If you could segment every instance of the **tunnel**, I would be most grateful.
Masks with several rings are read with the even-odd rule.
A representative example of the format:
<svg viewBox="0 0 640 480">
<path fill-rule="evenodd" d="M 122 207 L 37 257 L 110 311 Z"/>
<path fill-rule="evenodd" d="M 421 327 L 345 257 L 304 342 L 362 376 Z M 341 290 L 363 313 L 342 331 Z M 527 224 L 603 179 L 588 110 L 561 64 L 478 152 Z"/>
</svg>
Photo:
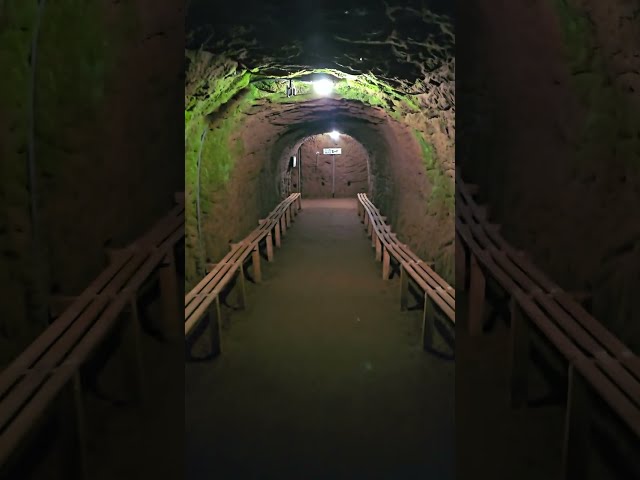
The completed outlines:
<svg viewBox="0 0 640 480">
<path fill-rule="evenodd" d="M 247 77 L 258 74 L 244 73 L 246 78 L 239 85 L 248 84 L 225 104 L 217 116 L 208 112 L 208 118 L 192 116 L 201 107 L 197 97 L 206 95 L 187 88 L 190 103 L 187 109 L 187 203 L 200 209 L 200 215 L 188 216 L 188 222 L 195 220 L 193 235 L 197 237 L 198 228 L 217 235 L 204 235 L 204 242 L 191 237 L 192 231 L 188 230 L 187 251 L 187 281 L 202 273 L 203 266 L 226 252 L 228 239 L 247 232 L 260 215 L 264 215 L 282 192 L 282 180 L 292 153 L 303 138 L 336 130 L 355 139 L 368 151 L 373 194 L 377 204 L 396 220 L 399 230 L 418 252 L 435 259 L 443 276 L 451 281 L 453 273 L 452 225 L 453 217 L 453 138 L 451 105 L 433 105 L 434 113 L 443 117 L 430 119 L 427 113 L 418 110 L 416 101 L 433 101 L 434 93 L 399 93 L 390 86 L 379 86 L 375 77 L 349 75 L 336 83 L 336 98 L 317 98 L 308 84 L 300 83 L 295 97 L 285 96 L 287 81 L 270 79 L 253 82 Z M 218 204 L 228 212 L 226 201 L 231 198 L 234 207 L 246 212 L 242 225 L 227 221 L 223 212 L 215 209 Z M 199 62 L 214 62 L 206 51 L 190 62 L 189 72 L 200 75 L 203 67 Z M 438 230 L 440 235 L 427 237 L 420 234 L 421 229 Z M 187 73 L 188 86 L 199 84 L 202 80 L 193 78 Z M 400 188 L 413 183 L 416 188 Z M 237 158 L 242 158 L 242 164 L 235 164 Z"/>
<path fill-rule="evenodd" d="M 640 284 L 640 50 L 640 8 L 631 0 L 467 0 L 246 0 L 241 3 L 201 0 L 0 0 L 0 480 L 99 480 L 152 478 L 411 479 L 623 480 L 640 478 L 640 312 L 636 295 Z"/>
<path fill-rule="evenodd" d="M 185 159 L 186 177 L 186 331 L 191 358 L 185 369 L 186 472 L 189 479 L 211 474 L 232 477 L 270 476 L 328 478 L 418 477 L 453 478 L 453 309 L 443 302 L 449 318 L 438 309 L 435 341 L 422 344 L 422 312 L 428 298 L 392 254 L 424 266 L 442 291 L 451 292 L 454 279 L 455 61 L 452 7 L 443 2 L 284 2 L 250 2 L 241 12 L 231 6 L 213 7 L 207 1 L 193 1 L 187 13 L 187 46 Z M 278 224 L 271 220 L 292 195 L 299 195 Z M 231 276 L 230 264 L 243 255 L 247 257 L 226 286 L 214 286 Z M 434 445 L 426 455 L 421 448 L 425 444 Z M 245 434 L 252 439 L 243 447 Z"/>
</svg>

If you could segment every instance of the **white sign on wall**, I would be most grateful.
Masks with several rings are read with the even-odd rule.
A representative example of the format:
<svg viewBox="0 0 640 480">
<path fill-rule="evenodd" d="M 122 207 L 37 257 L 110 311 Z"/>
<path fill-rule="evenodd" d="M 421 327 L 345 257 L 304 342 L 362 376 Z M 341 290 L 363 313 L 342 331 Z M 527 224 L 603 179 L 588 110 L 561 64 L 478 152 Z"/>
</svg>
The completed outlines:
<svg viewBox="0 0 640 480">
<path fill-rule="evenodd" d="M 340 155 L 341 153 L 341 148 L 324 148 L 323 150 L 323 154 L 326 155 Z"/>
</svg>

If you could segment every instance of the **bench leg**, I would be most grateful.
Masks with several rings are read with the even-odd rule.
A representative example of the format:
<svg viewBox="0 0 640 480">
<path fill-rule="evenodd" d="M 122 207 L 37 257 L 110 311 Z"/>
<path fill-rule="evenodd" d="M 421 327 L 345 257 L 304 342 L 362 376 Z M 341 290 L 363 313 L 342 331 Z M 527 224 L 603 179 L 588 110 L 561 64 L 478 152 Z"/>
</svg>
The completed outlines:
<svg viewBox="0 0 640 480">
<path fill-rule="evenodd" d="M 212 356 L 217 356 L 222 352 L 221 345 L 221 323 L 222 321 L 219 297 L 216 297 L 216 299 L 209 308 L 209 326 L 208 324 L 209 334 L 210 352 Z"/>
<path fill-rule="evenodd" d="M 401 271 L 400 294 L 400 305 L 401 311 L 406 311 L 408 306 L 408 276 L 403 265 L 401 265 Z"/>
<path fill-rule="evenodd" d="M 137 298 L 132 296 L 125 312 L 128 316 L 125 318 L 124 335 L 124 366 L 123 364 L 126 387 L 136 404 L 140 405 L 144 404 L 143 394 L 144 390 L 143 385 L 144 381 L 143 372 L 143 366 L 141 346 L 141 331 L 138 312 Z"/>
<path fill-rule="evenodd" d="M 357 207 L 357 211 L 358 217 L 361 217 L 362 215 L 362 206 L 360 202 L 358 201 Z"/>
<path fill-rule="evenodd" d="M 486 282 L 485 277 L 474 255 L 471 255 L 470 274 L 470 286 L 468 312 L 468 327 L 470 335 L 477 335 L 482 333 Z"/>
<path fill-rule="evenodd" d="M 270 231 L 266 237 L 266 241 L 267 255 L 268 262 L 273 262 L 274 257 L 272 233 Z"/>
<path fill-rule="evenodd" d="M 364 229 L 366 230 L 368 229 L 368 225 L 370 220 L 369 221 L 369 216 L 365 213 L 364 212 L 363 219 Z"/>
<path fill-rule="evenodd" d="M 259 246 L 258 245 L 253 249 L 252 256 L 252 260 L 254 276 L 255 283 L 261 283 L 262 279 L 261 272 L 261 264 Z"/>
<path fill-rule="evenodd" d="M 567 407 L 565 421 L 563 452 L 563 480 L 585 479 L 587 475 L 587 463 L 585 459 L 589 458 L 590 440 L 589 405 L 588 391 L 585 379 L 570 364 L 569 369 L 569 377 Z"/>
<path fill-rule="evenodd" d="M 283 238 L 286 234 L 288 225 L 287 226 L 286 218 L 286 214 L 282 216 L 280 220 L 281 227 L 281 231 Z"/>
<path fill-rule="evenodd" d="M 510 304 L 511 319 L 510 344 L 510 403 L 513 408 L 518 408 L 527 404 L 528 396 L 529 342 L 528 321 L 525 317 L 519 304 L 515 297 L 511 297 Z"/>
<path fill-rule="evenodd" d="M 280 248 L 281 246 L 281 235 L 280 222 L 277 222 L 275 226 L 275 241 L 276 247 Z"/>
<path fill-rule="evenodd" d="M 239 273 L 239 285 L 237 286 L 238 290 L 238 297 L 239 309 L 244 310 L 246 307 L 246 299 L 245 278 L 244 265 L 241 265 Z"/>
<path fill-rule="evenodd" d="M 373 227 L 371 222 L 369 222 L 368 227 L 368 228 L 367 232 L 368 236 L 373 236 Z"/>
<path fill-rule="evenodd" d="M 456 233 L 455 240 L 455 269 L 456 275 L 455 280 L 456 286 L 456 290 L 461 291 L 466 291 L 467 281 L 467 262 L 468 260 L 465 247 L 460 237 Z"/>
<path fill-rule="evenodd" d="M 382 244 L 379 237 L 376 236 L 375 248 L 376 256 L 376 261 L 380 262 L 382 258 Z"/>
<path fill-rule="evenodd" d="M 173 249 L 165 258 L 159 273 L 159 281 L 162 305 L 162 322 L 161 331 L 165 339 L 181 339 L 184 335 L 181 326 L 181 316 L 178 303 L 177 280 L 177 274 L 175 260 L 175 255 Z"/>
<path fill-rule="evenodd" d="M 431 297 L 426 292 L 424 295 L 424 304 L 422 328 L 423 345 L 423 349 L 426 350 L 433 346 L 433 341 L 435 329 L 435 305 Z"/>
<path fill-rule="evenodd" d="M 389 279 L 390 269 L 390 256 L 388 251 L 385 247 L 385 249 L 383 249 L 383 255 L 382 276 L 383 280 L 387 280 Z"/>
<path fill-rule="evenodd" d="M 68 469 L 68 473 L 65 478 L 81 480 L 88 480 L 87 461 L 86 446 L 87 448 L 86 427 L 86 421 L 82 386 L 79 373 L 77 371 L 64 388 L 60 397 L 59 424 L 61 429 L 62 441 L 61 443 L 67 447 L 68 451 L 64 452 L 65 464 L 65 469 Z"/>
</svg>

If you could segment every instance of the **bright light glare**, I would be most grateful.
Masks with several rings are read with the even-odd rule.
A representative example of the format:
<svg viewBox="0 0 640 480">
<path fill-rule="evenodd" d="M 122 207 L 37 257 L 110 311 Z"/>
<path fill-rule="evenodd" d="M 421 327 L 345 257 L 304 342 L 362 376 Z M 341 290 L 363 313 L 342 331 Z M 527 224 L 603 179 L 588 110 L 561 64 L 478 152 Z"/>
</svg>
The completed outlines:
<svg viewBox="0 0 640 480">
<path fill-rule="evenodd" d="M 328 79 L 321 79 L 314 82 L 314 91 L 318 94 L 322 96 L 327 96 L 331 94 L 333 90 L 334 86 L 333 82 Z"/>
<path fill-rule="evenodd" d="M 336 141 L 340 138 L 340 134 L 339 132 L 334 130 L 335 131 L 330 132 L 329 135 L 334 141 Z"/>
</svg>

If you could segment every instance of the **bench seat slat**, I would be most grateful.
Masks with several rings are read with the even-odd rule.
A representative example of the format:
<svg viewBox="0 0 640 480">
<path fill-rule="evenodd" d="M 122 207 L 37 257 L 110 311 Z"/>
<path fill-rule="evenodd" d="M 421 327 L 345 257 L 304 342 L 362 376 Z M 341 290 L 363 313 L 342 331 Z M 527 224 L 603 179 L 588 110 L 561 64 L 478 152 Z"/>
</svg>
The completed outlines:
<svg viewBox="0 0 640 480">
<path fill-rule="evenodd" d="M 369 223 L 372 231 L 372 235 L 376 235 L 383 247 L 396 262 L 400 264 L 412 280 L 426 293 L 451 321 L 455 323 L 455 290 L 444 281 L 428 264 L 423 261 L 406 245 L 399 242 L 396 234 L 392 233 L 389 225 L 385 224 L 385 219 L 365 193 L 358 193 L 357 198 Z"/>
<path fill-rule="evenodd" d="M 234 245 L 232 249 L 216 265 L 185 297 L 185 335 L 189 334 L 202 319 L 212 303 L 223 289 L 228 285 L 244 263 L 250 258 L 253 251 L 279 224 L 289 210 L 301 196 L 299 192 L 291 195 L 277 205 L 265 219 L 241 241 Z"/>
</svg>

